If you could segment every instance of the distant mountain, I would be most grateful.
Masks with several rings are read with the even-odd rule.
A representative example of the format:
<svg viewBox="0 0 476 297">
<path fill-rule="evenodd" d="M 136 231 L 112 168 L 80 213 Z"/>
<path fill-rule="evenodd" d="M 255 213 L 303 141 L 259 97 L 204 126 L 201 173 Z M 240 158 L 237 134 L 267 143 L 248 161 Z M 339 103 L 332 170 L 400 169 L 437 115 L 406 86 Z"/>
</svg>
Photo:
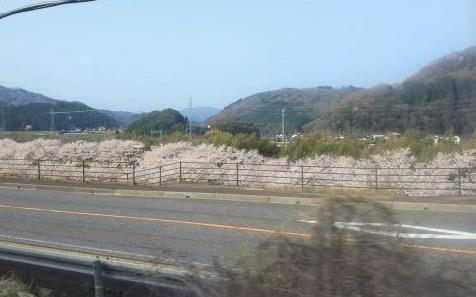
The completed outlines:
<svg viewBox="0 0 476 297">
<path fill-rule="evenodd" d="M 179 131 L 184 131 L 187 123 L 185 117 L 179 112 L 175 110 L 171 109 L 165 109 L 161 111 L 154 111 L 147 114 L 141 118 L 135 121 L 128 126 L 126 133 L 130 134 L 143 135 L 153 135 L 157 136 L 161 134 L 168 134 Z"/>
<path fill-rule="evenodd" d="M 53 99 L 43 95 L 16 88 L 7 88 L 0 85 L 0 129 L 13 130 L 23 130 L 27 127 L 31 127 L 34 130 L 50 130 L 51 126 L 51 111 L 54 111 L 54 125 L 56 130 L 68 130 L 77 128 L 81 129 L 105 127 L 106 128 L 114 128 L 118 126 L 118 122 L 110 116 L 83 103 L 76 101 L 73 102 Z"/>
<path fill-rule="evenodd" d="M 406 81 L 426 81 L 426 82 L 446 76 L 451 76 L 457 78 L 474 77 L 476 74 L 476 46 L 474 46 L 462 51 L 456 52 L 436 60 L 428 65 L 424 67 Z"/>
<path fill-rule="evenodd" d="M 45 96 L 41 94 L 30 92 L 20 88 L 9 88 L 0 86 L 0 101 L 5 103 L 9 105 L 15 105 L 15 106 L 28 104 L 33 103 L 50 103 L 55 104 L 61 100 L 56 100 Z"/>
<path fill-rule="evenodd" d="M 341 88 L 321 87 L 306 89 L 283 89 L 260 93 L 235 101 L 209 120 L 232 119 L 253 123 L 259 128 L 262 135 L 273 135 L 281 130 L 281 109 L 285 107 L 285 121 L 286 131 L 303 130 L 310 132 L 330 133 L 358 133 L 381 132 L 389 130 L 403 132 L 407 129 L 413 128 L 428 132 L 442 134 L 451 129 L 458 134 L 467 134 L 476 130 L 476 46 L 439 59 L 425 67 L 400 84 L 393 85 L 383 84 L 369 89 L 352 87 Z"/>
<path fill-rule="evenodd" d="M 105 127 L 106 128 L 113 128 L 117 127 L 117 122 L 111 117 L 82 103 L 76 102 L 63 102 L 51 103 L 32 103 L 18 106 L 10 105 L 3 107 L 0 116 L 2 126 L 3 124 L 3 115 L 5 118 L 5 129 L 11 131 L 25 130 L 28 125 L 32 130 L 39 131 L 51 130 L 51 111 L 55 111 L 54 118 L 54 126 L 55 130 L 69 130 L 78 128 L 81 129 Z"/>
<path fill-rule="evenodd" d="M 220 109 L 212 107 L 196 107 L 192 108 L 188 108 L 180 110 L 180 113 L 185 116 L 189 118 L 192 122 L 201 123 L 205 122 L 207 119 L 221 111 L 220 110 Z"/>
<path fill-rule="evenodd" d="M 122 128 L 126 128 L 129 124 L 141 118 L 147 114 L 148 113 L 140 112 L 134 112 L 116 111 L 106 110 L 102 110 L 100 111 L 111 117 L 118 122 L 118 123 Z"/>
<path fill-rule="evenodd" d="M 259 129 L 262 135 L 275 135 L 276 131 L 281 132 L 282 108 L 285 108 L 285 125 L 287 131 L 300 130 L 308 123 L 314 119 L 325 115 L 328 111 L 330 106 L 341 99 L 346 95 L 361 90 L 353 86 L 342 88 L 335 88 L 327 86 L 321 86 L 319 87 L 302 89 L 292 88 L 287 88 L 271 91 L 258 93 L 243 99 L 240 99 L 224 108 L 222 111 L 209 119 L 210 122 L 221 119 L 231 119 L 255 124 Z"/>
<path fill-rule="evenodd" d="M 383 85 L 349 94 L 340 102 L 332 107 L 329 114 L 307 125 L 310 130 L 323 130 L 358 131 L 362 132 L 391 130 L 402 132 L 407 129 L 412 128 L 433 133 L 442 134 L 449 130 L 453 130 L 456 134 L 469 134 L 476 130 L 476 46 L 439 59 L 422 69 L 402 83 L 395 85 Z"/>
</svg>

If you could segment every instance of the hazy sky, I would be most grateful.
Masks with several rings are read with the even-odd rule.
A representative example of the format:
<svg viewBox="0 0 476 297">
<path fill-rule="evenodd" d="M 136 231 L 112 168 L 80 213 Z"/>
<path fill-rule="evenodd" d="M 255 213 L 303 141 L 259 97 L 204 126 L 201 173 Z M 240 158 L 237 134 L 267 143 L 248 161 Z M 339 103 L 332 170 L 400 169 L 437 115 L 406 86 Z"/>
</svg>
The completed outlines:
<svg viewBox="0 0 476 297">
<path fill-rule="evenodd" d="M 192 95 L 195 106 L 210 106 L 223 107 L 235 100 L 257 92 L 286 87 L 309 87 L 321 85 L 343 86 L 347 85 L 370 86 L 383 82 L 394 83 L 402 80 L 430 61 L 441 56 L 476 44 L 476 0 L 206 0 L 100 0 L 90 3 L 65 6 L 14 16 L 0 21 L 0 84 L 11 87 L 20 87 L 58 99 L 79 100 L 98 108 L 132 111 L 146 111 L 168 107 L 180 109 L 188 106 L 188 98 Z M 14 0 L 0 0 L 1 11 L 35 1 Z"/>
</svg>

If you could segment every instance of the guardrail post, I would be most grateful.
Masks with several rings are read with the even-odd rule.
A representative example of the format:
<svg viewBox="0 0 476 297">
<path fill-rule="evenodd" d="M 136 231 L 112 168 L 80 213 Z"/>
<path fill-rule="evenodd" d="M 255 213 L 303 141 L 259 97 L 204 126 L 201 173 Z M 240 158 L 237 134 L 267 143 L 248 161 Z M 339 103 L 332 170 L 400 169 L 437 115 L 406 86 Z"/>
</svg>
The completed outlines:
<svg viewBox="0 0 476 297">
<path fill-rule="evenodd" d="M 239 187 L 239 163 L 236 163 L 236 186 Z"/>
<path fill-rule="evenodd" d="M 103 281 L 102 277 L 101 264 L 100 260 L 96 260 L 94 263 L 94 283 L 95 293 L 95 297 L 104 297 L 104 292 Z"/>
<path fill-rule="evenodd" d="M 135 162 L 132 162 L 132 181 L 133 185 L 136 185 L 136 168 L 135 168 L 136 166 Z"/>
<path fill-rule="evenodd" d="M 163 185 L 162 184 L 162 166 L 159 166 L 159 186 Z"/>
<path fill-rule="evenodd" d="M 460 197 L 462 194 L 462 182 L 461 180 L 462 172 L 461 168 L 458 168 L 458 193 Z"/>
<path fill-rule="evenodd" d="M 37 178 L 39 183 L 41 180 L 41 164 L 40 166 L 41 161 L 39 160 L 37 160 Z"/>
<path fill-rule="evenodd" d="M 378 168 L 375 168 L 375 188 L 377 191 L 379 187 L 378 186 Z"/>
<path fill-rule="evenodd" d="M 85 183 L 85 160 L 82 160 L 82 182 Z"/>
<path fill-rule="evenodd" d="M 182 183 L 182 163 L 180 160 L 179 165 L 179 183 Z"/>
<path fill-rule="evenodd" d="M 301 165 L 301 189 L 304 190 L 304 165 Z"/>
</svg>

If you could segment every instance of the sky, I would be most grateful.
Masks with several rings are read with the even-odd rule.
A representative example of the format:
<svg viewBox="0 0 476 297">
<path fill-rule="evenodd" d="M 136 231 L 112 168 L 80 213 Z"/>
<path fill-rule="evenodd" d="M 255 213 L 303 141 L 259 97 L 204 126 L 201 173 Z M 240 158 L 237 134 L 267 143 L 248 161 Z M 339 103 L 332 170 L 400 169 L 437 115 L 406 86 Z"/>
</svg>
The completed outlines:
<svg viewBox="0 0 476 297">
<path fill-rule="evenodd" d="M 93 2 L 63 6 L 14 16 L 0 20 L 0 86 L 19 87 L 58 99 L 78 100 L 97 108 L 126 111 L 150 111 L 169 107 L 179 109 L 187 107 L 192 97 L 194 106 L 212 106 L 222 108 L 236 100 L 258 92 L 288 87 L 312 87 L 321 85 L 370 87 L 382 83 L 396 83 L 400 82 L 434 59 L 476 44 L 476 0 L 247 0 L 98 0 Z M 0 0 L 0 12 L 40 0 Z"/>
</svg>

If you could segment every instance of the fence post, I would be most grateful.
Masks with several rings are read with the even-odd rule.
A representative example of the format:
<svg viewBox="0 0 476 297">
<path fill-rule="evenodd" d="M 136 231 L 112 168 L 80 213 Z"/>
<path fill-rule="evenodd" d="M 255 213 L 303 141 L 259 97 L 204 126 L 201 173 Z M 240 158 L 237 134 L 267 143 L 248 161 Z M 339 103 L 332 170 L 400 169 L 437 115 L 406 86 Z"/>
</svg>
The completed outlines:
<svg viewBox="0 0 476 297">
<path fill-rule="evenodd" d="M 95 262 L 94 260 L 94 283 L 95 293 L 95 297 L 104 297 L 104 292 L 103 281 L 102 277 L 101 264 L 100 260 L 96 260 Z"/>
<path fill-rule="evenodd" d="M 162 166 L 159 166 L 159 186 L 163 185 L 162 184 Z"/>
<path fill-rule="evenodd" d="M 378 186 L 378 168 L 375 168 L 375 188 L 377 191 L 379 187 Z"/>
<path fill-rule="evenodd" d="M 179 165 L 179 183 L 182 183 L 182 163 L 180 160 Z"/>
<path fill-rule="evenodd" d="M 136 167 L 135 169 L 136 165 L 135 162 L 132 162 L 132 181 L 133 185 L 136 185 L 136 173 L 135 175 Z"/>
<path fill-rule="evenodd" d="M 41 164 L 40 166 L 41 161 L 39 160 L 37 160 L 37 178 L 39 183 L 41 180 L 41 168 L 40 170 Z"/>
<path fill-rule="evenodd" d="M 82 160 L 82 182 L 85 183 L 85 160 Z"/>
<path fill-rule="evenodd" d="M 301 189 L 304 190 L 304 165 L 301 165 Z"/>
<path fill-rule="evenodd" d="M 236 163 L 236 186 L 239 187 L 239 163 Z"/>
<path fill-rule="evenodd" d="M 458 193 L 460 197 L 462 194 L 462 184 L 461 180 L 462 172 L 461 168 L 458 168 Z"/>
</svg>

